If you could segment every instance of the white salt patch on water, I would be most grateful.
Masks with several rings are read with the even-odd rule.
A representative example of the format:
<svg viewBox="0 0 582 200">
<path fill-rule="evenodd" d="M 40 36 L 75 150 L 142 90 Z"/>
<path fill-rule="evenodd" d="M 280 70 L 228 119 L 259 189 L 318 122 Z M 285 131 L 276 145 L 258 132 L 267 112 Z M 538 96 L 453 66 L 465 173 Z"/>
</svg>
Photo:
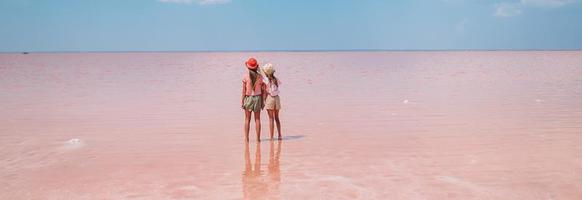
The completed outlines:
<svg viewBox="0 0 582 200">
<path fill-rule="evenodd" d="M 535 99 L 536 103 L 540 103 L 544 102 L 544 101 L 540 99 L 536 99 L 536 101 Z"/>
<path fill-rule="evenodd" d="M 403 101 L 403 104 L 408 104 L 409 103 L 409 99 L 408 101 L 407 99 Z"/>
<path fill-rule="evenodd" d="M 77 138 L 73 138 L 65 142 L 65 144 L 63 146 L 64 149 L 77 149 L 81 148 L 85 146 L 85 144 L 82 140 Z"/>
<path fill-rule="evenodd" d="M 70 144 L 77 144 L 81 143 L 81 140 L 76 138 L 75 138 L 68 140 L 67 143 Z"/>
</svg>

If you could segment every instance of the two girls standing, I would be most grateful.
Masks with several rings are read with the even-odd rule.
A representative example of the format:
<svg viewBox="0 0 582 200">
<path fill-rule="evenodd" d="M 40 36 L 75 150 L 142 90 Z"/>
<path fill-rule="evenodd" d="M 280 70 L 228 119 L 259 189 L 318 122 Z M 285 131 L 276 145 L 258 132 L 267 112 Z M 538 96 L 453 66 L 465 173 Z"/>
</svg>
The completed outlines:
<svg viewBox="0 0 582 200">
<path fill-rule="evenodd" d="M 260 111 L 266 107 L 269 116 L 270 138 L 273 139 L 274 135 L 274 123 L 276 123 L 278 134 L 278 140 L 282 139 L 281 132 L 281 128 L 279 114 L 281 107 L 278 88 L 281 83 L 281 81 L 274 76 L 275 70 L 272 64 L 269 63 L 265 65 L 260 69 L 257 60 L 253 58 L 250 58 L 245 62 L 248 72 L 243 75 L 242 85 L 241 108 L 244 109 L 245 115 L 245 122 L 244 126 L 245 136 L 245 141 L 249 142 L 249 131 L 250 127 L 251 113 L 254 113 L 256 136 L 257 141 L 260 141 L 261 124 L 260 119 Z"/>
</svg>

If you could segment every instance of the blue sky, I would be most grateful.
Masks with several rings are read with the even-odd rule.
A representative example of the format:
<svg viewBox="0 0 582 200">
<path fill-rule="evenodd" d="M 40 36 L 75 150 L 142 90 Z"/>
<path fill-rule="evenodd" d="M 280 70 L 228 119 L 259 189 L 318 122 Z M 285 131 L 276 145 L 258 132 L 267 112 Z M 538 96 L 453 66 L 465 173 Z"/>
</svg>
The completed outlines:
<svg viewBox="0 0 582 200">
<path fill-rule="evenodd" d="M 248 50 L 343 50 L 366 49 L 401 50 L 502 49 L 582 49 L 582 2 L 577 0 L 407 0 L 193 0 L 0 0 L 0 52 L 39 51 L 225 51 Z"/>
</svg>

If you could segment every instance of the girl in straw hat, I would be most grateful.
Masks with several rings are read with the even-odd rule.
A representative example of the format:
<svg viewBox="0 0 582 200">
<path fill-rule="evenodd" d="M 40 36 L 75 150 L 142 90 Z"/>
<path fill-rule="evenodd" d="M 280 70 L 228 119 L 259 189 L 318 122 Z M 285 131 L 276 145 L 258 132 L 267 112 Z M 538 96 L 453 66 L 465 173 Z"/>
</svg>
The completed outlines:
<svg viewBox="0 0 582 200">
<path fill-rule="evenodd" d="M 279 117 L 279 112 L 281 108 L 279 93 L 279 86 L 281 85 L 281 81 L 274 76 L 275 70 L 272 64 L 268 63 L 262 67 L 262 70 L 265 75 L 263 78 L 266 85 L 266 93 L 267 93 L 265 102 L 265 106 L 268 112 L 269 118 L 269 122 L 270 138 L 273 139 L 274 133 L 274 122 L 276 122 L 277 129 L 278 133 L 278 137 L 279 141 L 282 138 L 281 133 L 281 125 Z"/>
<path fill-rule="evenodd" d="M 264 107 L 263 103 L 266 97 L 265 86 L 262 76 L 258 70 L 258 66 L 257 60 L 253 58 L 249 58 L 245 64 L 249 72 L 243 75 L 242 85 L 242 89 L 241 106 L 245 113 L 245 122 L 244 126 L 245 136 L 245 141 L 248 142 L 249 140 L 249 133 L 250 125 L 251 113 L 254 113 L 256 136 L 257 142 L 261 141 L 260 140 L 261 125 L 260 118 L 260 112 Z"/>
</svg>

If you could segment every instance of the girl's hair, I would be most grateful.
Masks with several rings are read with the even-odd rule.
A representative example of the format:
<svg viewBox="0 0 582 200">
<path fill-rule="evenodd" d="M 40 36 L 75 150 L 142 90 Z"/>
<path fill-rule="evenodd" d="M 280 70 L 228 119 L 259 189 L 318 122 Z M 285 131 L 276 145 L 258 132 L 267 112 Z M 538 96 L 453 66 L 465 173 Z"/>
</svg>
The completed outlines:
<svg viewBox="0 0 582 200">
<path fill-rule="evenodd" d="M 253 69 L 249 69 L 249 76 L 251 80 L 252 89 L 254 90 L 258 75 L 257 69 L 251 70 Z"/>
<path fill-rule="evenodd" d="M 271 83 L 274 83 L 278 88 L 278 83 L 277 79 L 274 74 L 274 71 L 271 75 L 267 75 L 267 76 Z"/>
</svg>

